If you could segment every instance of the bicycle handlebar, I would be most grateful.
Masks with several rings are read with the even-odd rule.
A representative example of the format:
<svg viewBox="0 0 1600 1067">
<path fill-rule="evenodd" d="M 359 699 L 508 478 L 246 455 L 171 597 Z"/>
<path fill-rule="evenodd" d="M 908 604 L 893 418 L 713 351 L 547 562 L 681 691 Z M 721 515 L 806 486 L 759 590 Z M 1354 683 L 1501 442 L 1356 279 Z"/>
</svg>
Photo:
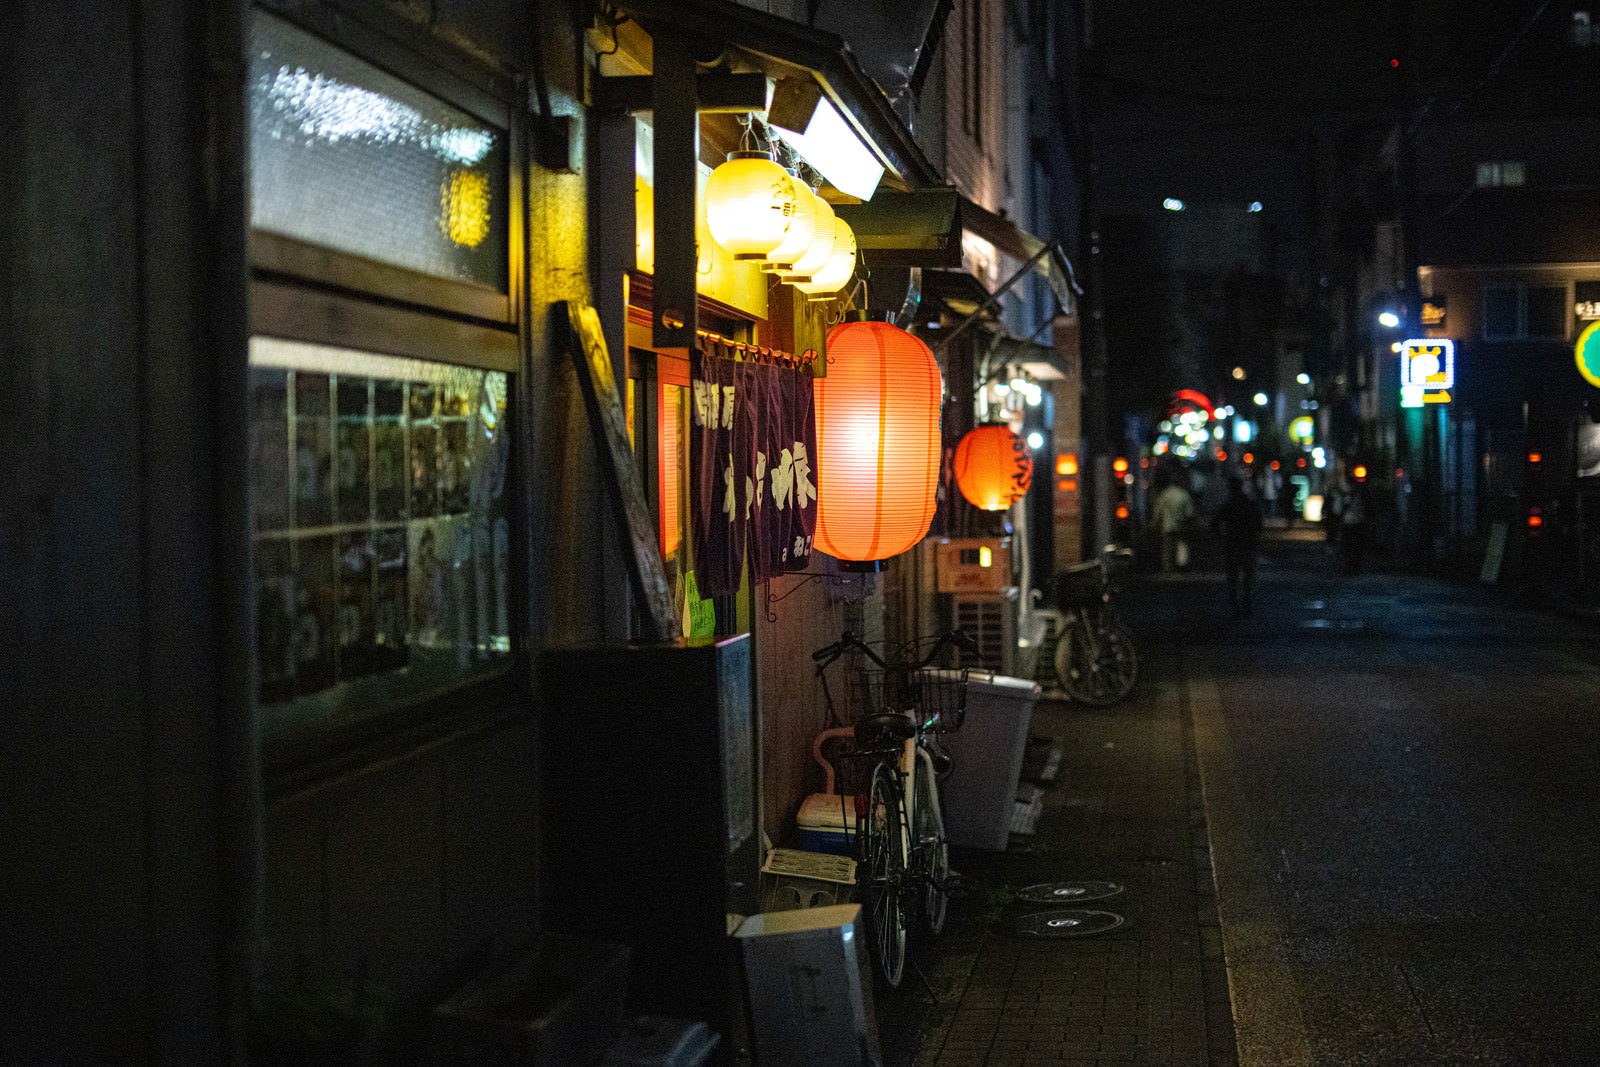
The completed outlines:
<svg viewBox="0 0 1600 1067">
<path fill-rule="evenodd" d="M 839 640 L 813 652 L 812 657 L 819 665 L 819 669 L 826 667 L 848 651 L 853 650 L 861 652 L 879 667 L 888 670 L 911 670 L 925 668 L 932 664 L 948 645 L 953 645 L 975 655 L 980 650 L 977 642 L 963 630 L 956 629 L 939 636 L 926 656 L 919 661 L 888 663 L 857 635 L 848 631 L 844 632 Z"/>
</svg>

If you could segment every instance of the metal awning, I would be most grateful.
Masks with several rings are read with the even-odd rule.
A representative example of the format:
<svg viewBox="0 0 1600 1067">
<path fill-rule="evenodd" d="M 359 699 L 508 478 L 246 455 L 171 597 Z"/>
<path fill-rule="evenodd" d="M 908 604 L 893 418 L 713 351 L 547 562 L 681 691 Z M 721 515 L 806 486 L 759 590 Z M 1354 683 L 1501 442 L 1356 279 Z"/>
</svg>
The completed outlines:
<svg viewBox="0 0 1600 1067">
<path fill-rule="evenodd" d="M 952 186 L 905 192 L 882 191 L 866 203 L 833 205 L 836 212 L 852 229 L 863 262 L 870 267 L 885 266 L 916 267 L 959 267 L 962 262 L 961 236 L 962 232 L 961 196 Z"/>
<path fill-rule="evenodd" d="M 639 20 L 649 30 L 668 27 L 687 36 L 715 42 L 748 55 L 771 77 L 811 76 L 847 123 L 901 184 L 911 191 L 941 185 L 942 180 L 876 83 L 864 73 L 841 37 L 727 0 L 618 0 L 616 6 Z"/>
</svg>

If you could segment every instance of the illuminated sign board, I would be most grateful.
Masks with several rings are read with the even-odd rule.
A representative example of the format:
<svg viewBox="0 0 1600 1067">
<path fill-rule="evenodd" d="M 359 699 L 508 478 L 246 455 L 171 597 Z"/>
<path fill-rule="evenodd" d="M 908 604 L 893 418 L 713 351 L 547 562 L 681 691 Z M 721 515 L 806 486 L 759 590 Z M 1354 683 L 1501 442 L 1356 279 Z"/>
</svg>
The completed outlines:
<svg viewBox="0 0 1600 1067">
<path fill-rule="evenodd" d="M 1404 340 L 1400 347 L 1401 371 L 1401 407 L 1418 407 L 1430 403 L 1449 403 L 1451 399 L 1449 390 L 1454 387 L 1454 342 L 1440 337 Z"/>
<path fill-rule="evenodd" d="M 1446 299 L 1442 294 L 1424 299 L 1421 306 L 1420 315 L 1421 325 L 1425 327 L 1444 327 L 1446 319 Z"/>
<path fill-rule="evenodd" d="M 1600 319 L 1584 329 L 1577 341 L 1575 347 L 1576 364 L 1580 373 L 1591 385 L 1600 386 L 1600 331 Z"/>
<path fill-rule="evenodd" d="M 1576 320 L 1584 322 L 1600 320 L 1600 281 L 1577 281 L 1574 285 L 1574 311 Z"/>
</svg>

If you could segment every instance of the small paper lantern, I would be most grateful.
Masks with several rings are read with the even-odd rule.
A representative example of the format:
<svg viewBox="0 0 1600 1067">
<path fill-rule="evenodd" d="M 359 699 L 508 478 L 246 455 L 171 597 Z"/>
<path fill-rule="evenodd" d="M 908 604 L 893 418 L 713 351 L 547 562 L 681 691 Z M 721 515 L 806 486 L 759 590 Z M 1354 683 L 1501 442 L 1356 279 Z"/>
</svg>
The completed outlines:
<svg viewBox="0 0 1600 1067">
<path fill-rule="evenodd" d="M 832 252 L 838 220 L 836 214 L 828 202 L 819 197 L 815 197 L 817 212 L 812 243 L 803 255 L 789 268 L 778 268 L 776 272 L 782 280 L 791 283 L 809 280 L 814 273 L 825 265 Z"/>
<path fill-rule="evenodd" d="M 794 183 L 796 194 L 794 209 L 788 232 L 780 245 L 768 254 L 767 261 L 773 269 L 783 269 L 791 267 L 809 250 L 815 240 L 820 211 L 818 206 L 821 202 L 804 183 L 796 179 Z"/>
<path fill-rule="evenodd" d="M 815 383 L 818 506 L 814 546 L 841 561 L 879 561 L 911 549 L 926 533 L 935 511 L 941 451 L 940 422 L 942 383 L 939 368 L 927 344 L 889 323 L 860 321 L 837 325 L 827 337 L 828 374 Z"/>
<path fill-rule="evenodd" d="M 823 266 L 814 273 L 809 281 L 795 281 L 795 287 L 806 294 L 811 299 L 826 299 L 846 287 L 854 273 L 857 259 L 857 245 L 854 233 L 844 221 L 836 218 L 835 225 L 835 238 L 832 251 Z"/>
<path fill-rule="evenodd" d="M 1030 486 L 1033 466 L 1032 455 L 1025 442 L 1005 425 L 996 424 L 978 427 L 964 436 L 955 450 L 953 469 L 957 485 L 964 498 L 976 507 L 988 511 L 1004 511 L 1026 494 Z"/>
<path fill-rule="evenodd" d="M 705 205 L 707 225 L 713 239 L 738 261 L 762 261 L 785 240 L 794 217 L 798 183 L 766 153 L 734 152 L 709 175 L 705 191 Z"/>
</svg>

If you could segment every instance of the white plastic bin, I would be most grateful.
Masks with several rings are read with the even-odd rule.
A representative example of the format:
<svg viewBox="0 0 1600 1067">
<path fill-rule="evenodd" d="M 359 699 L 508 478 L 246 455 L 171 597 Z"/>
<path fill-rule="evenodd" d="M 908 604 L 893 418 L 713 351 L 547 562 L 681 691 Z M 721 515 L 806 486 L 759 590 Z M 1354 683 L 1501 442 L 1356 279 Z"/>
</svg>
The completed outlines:
<svg viewBox="0 0 1600 1067">
<path fill-rule="evenodd" d="M 940 737 L 953 759 L 953 769 L 941 785 L 941 797 L 948 840 L 954 845 L 1003 852 L 1007 847 L 1020 773 L 1026 749 L 1032 712 L 1041 690 L 1033 680 L 974 671 L 969 676 L 964 723 L 959 731 Z"/>
</svg>

